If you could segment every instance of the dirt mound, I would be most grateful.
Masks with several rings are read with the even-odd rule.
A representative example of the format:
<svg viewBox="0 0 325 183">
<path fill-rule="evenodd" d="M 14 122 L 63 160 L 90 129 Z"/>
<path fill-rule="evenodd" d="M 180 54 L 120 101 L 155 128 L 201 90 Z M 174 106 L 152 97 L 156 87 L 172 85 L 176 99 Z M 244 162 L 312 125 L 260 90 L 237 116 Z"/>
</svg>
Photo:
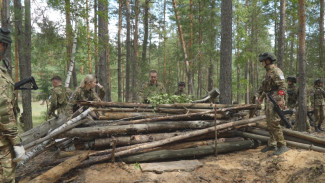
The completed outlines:
<svg viewBox="0 0 325 183">
<path fill-rule="evenodd" d="M 295 149 L 291 149 L 280 156 L 273 156 L 272 152 L 262 153 L 260 151 L 262 147 L 258 147 L 260 148 L 226 154 L 220 154 L 218 157 L 210 156 L 198 159 L 205 165 L 191 172 L 186 172 L 182 171 L 176 172 L 166 172 L 159 174 L 151 172 L 141 172 L 139 164 L 127 164 L 119 162 L 114 164 L 110 163 L 100 164 L 81 169 L 77 169 L 71 172 L 60 180 L 60 182 L 71 182 L 78 183 L 85 182 L 89 183 L 108 182 L 135 182 L 139 183 L 144 182 L 217 182 L 265 182 L 272 183 L 297 182 L 302 183 L 321 182 L 325 182 L 324 163 L 325 165 L 325 154 L 313 151 Z"/>
</svg>

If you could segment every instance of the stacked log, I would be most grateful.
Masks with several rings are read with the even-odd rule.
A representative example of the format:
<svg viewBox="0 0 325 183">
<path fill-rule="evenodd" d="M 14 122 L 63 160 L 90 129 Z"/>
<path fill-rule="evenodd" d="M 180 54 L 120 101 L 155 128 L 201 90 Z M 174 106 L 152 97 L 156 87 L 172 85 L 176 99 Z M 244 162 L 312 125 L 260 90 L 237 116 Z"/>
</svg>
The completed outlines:
<svg viewBox="0 0 325 183">
<path fill-rule="evenodd" d="M 79 101 L 79 105 L 86 109 L 83 113 L 74 115 L 64 122 L 63 118 L 47 121 L 41 128 L 24 133 L 23 145 L 28 151 L 28 155 L 23 162 L 24 163 L 46 149 L 50 144 L 54 144 L 61 150 L 60 154 L 69 154 L 76 156 L 66 161 L 80 161 L 69 168 L 88 166 L 97 163 L 118 159 L 129 163 L 133 162 L 162 161 L 173 159 L 197 157 L 213 154 L 237 151 L 252 148 L 258 146 L 257 141 L 266 142 L 269 134 L 265 129 L 265 115 L 249 118 L 249 114 L 261 108 L 258 104 L 238 104 L 234 105 L 197 103 L 185 104 L 160 104 L 155 106 L 148 104 L 128 103 Z M 289 145 L 301 148 L 306 148 L 324 152 L 325 143 L 323 139 L 300 134 L 286 128 L 285 133 L 286 139 L 290 140 Z M 78 159 L 81 151 L 83 157 Z M 70 151 L 70 153 L 64 153 L 64 151 Z M 60 172 L 67 172 L 65 169 Z"/>
</svg>

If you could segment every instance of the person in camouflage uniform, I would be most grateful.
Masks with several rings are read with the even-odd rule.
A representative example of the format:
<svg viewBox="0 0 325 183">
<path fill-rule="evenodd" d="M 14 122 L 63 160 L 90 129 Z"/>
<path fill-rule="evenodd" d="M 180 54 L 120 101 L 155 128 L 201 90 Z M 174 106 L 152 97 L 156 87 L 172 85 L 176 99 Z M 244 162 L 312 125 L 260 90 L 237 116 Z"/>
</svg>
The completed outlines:
<svg viewBox="0 0 325 183">
<path fill-rule="evenodd" d="M 284 100 L 286 86 L 285 85 L 285 79 L 282 71 L 277 66 L 273 64 L 276 59 L 275 55 L 267 52 L 259 55 L 259 60 L 262 64 L 266 70 L 266 74 L 261 86 L 260 91 L 258 94 L 259 99 L 258 99 L 261 104 L 266 96 L 267 97 L 266 104 L 265 103 L 266 108 L 265 112 L 266 116 L 267 125 L 270 136 L 268 143 L 269 144 L 260 151 L 265 152 L 272 150 L 275 150 L 274 155 L 279 155 L 283 153 L 288 150 L 285 140 L 284 140 L 282 128 L 280 124 L 280 119 L 277 113 L 274 111 L 273 104 L 267 96 L 267 93 L 272 92 L 273 99 L 277 101 L 280 108 L 284 108 L 285 104 L 285 98 Z"/>
<path fill-rule="evenodd" d="M 186 91 L 184 90 L 185 88 L 185 82 L 182 81 L 178 83 L 178 90 L 173 94 L 177 95 L 181 95 L 179 96 L 184 95 L 188 95 Z"/>
<path fill-rule="evenodd" d="M 314 82 L 314 88 L 311 92 L 310 94 L 311 108 L 314 112 L 315 118 L 315 132 L 317 132 L 324 131 L 321 126 L 324 120 L 324 104 L 325 92 L 323 88 L 322 87 L 322 83 L 323 83 L 321 79 L 316 79 Z"/>
<path fill-rule="evenodd" d="M 59 76 L 55 76 L 51 78 L 52 86 L 54 87 L 52 90 L 52 92 L 50 100 L 50 107 L 48 113 L 48 117 L 49 117 L 53 114 L 55 114 L 55 110 L 57 110 L 57 114 L 65 114 L 66 112 L 66 108 L 69 102 L 70 96 L 72 95 L 72 91 L 70 89 L 63 86 L 62 85 L 62 80 Z"/>
<path fill-rule="evenodd" d="M 7 68 L 0 66 L 0 86 L 1 90 L 0 105 L 0 161 L 0 182 L 15 182 L 15 175 L 16 163 L 23 158 L 25 151 L 18 136 L 18 130 L 17 126 L 16 117 L 17 111 L 14 111 L 16 102 L 16 99 L 14 91 L 14 84 L 11 77 L 8 73 L 9 65 L 5 60 L 3 60 L 3 56 L 7 47 L 11 42 L 10 34 L 10 30 L 4 28 L 0 28 L 0 58 L 4 63 Z"/>
<path fill-rule="evenodd" d="M 288 77 L 287 78 L 287 84 L 288 82 L 287 91 L 287 103 L 286 103 L 288 108 L 291 110 L 292 110 L 297 107 L 298 92 L 297 88 L 295 84 L 297 81 L 295 77 L 291 76 L 290 76 Z"/>
<path fill-rule="evenodd" d="M 157 81 L 158 77 L 157 71 L 153 70 L 151 70 L 149 74 L 149 82 L 144 83 L 139 91 L 138 95 L 139 97 L 139 101 L 143 103 L 149 103 L 148 98 L 158 94 L 166 93 L 165 89 L 163 84 Z"/>
<path fill-rule="evenodd" d="M 68 115 L 71 115 L 80 108 L 79 107 L 77 104 L 77 101 L 100 101 L 104 98 L 105 94 L 105 91 L 103 86 L 98 83 L 96 77 L 90 74 L 88 75 L 87 75 L 81 83 L 79 87 L 75 90 L 69 102 L 67 112 L 68 110 Z M 94 89 L 97 85 L 99 88 L 99 96 Z"/>
</svg>

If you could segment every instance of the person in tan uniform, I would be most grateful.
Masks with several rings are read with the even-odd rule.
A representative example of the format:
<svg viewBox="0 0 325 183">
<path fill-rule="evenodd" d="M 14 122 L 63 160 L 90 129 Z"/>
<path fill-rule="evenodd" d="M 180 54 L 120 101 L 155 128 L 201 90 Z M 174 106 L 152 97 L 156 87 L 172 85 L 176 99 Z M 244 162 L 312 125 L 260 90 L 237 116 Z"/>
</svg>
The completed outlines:
<svg viewBox="0 0 325 183">
<path fill-rule="evenodd" d="M 139 102 L 144 103 L 149 103 L 149 102 L 148 98 L 158 94 L 161 94 L 166 93 L 165 88 L 163 84 L 157 81 L 158 77 L 158 75 L 157 71 L 153 70 L 151 70 L 149 74 L 149 82 L 144 83 L 138 93 L 139 98 Z"/>
</svg>

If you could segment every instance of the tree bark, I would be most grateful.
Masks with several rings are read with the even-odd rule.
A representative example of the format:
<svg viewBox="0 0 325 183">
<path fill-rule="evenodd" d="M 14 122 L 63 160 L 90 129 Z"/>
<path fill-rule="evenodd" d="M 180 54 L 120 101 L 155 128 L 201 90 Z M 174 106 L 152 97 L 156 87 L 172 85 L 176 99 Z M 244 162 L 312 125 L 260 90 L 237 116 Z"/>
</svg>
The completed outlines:
<svg viewBox="0 0 325 183">
<path fill-rule="evenodd" d="M 46 135 L 51 129 L 55 129 L 60 126 L 65 122 L 67 118 L 64 116 L 59 116 L 59 119 L 53 118 L 43 123 L 39 126 L 31 129 L 19 135 L 22 140 L 22 144 L 25 145 Z"/>
<path fill-rule="evenodd" d="M 146 59 L 148 39 L 149 33 L 148 35 L 149 24 L 149 20 L 148 22 L 149 16 L 149 4 L 150 0 L 145 0 L 144 15 L 144 21 L 143 19 L 144 25 L 144 34 L 143 47 L 142 51 L 143 49 L 142 56 L 142 63 L 145 63 L 146 61 Z"/>
<path fill-rule="evenodd" d="M 118 60 L 118 102 L 122 102 L 122 61 L 121 44 L 121 38 L 122 20 L 122 16 L 123 0 L 119 0 L 119 8 L 118 12 L 119 16 L 118 27 Z"/>
<path fill-rule="evenodd" d="M 324 48 L 323 50 L 324 44 L 324 0 L 320 0 L 320 15 L 319 26 L 320 30 L 319 35 L 319 67 L 322 68 L 323 68 L 323 62 L 322 64 L 324 57 L 323 52 Z"/>
<path fill-rule="evenodd" d="M 286 141 L 286 142 L 289 146 L 301 148 L 309 150 L 312 150 L 320 152 L 325 152 L 325 148 L 320 147 L 312 145 L 306 144 L 290 141 Z M 262 142 L 267 142 L 269 138 L 269 137 L 254 134 L 245 132 L 237 131 L 236 134 L 243 137 L 247 138 L 251 138 L 257 140 L 264 141 Z"/>
<path fill-rule="evenodd" d="M 87 44 L 88 58 L 88 62 L 89 72 L 91 75 L 92 71 L 92 60 L 91 55 L 90 40 L 89 25 L 89 7 L 88 2 L 89 4 L 88 0 L 86 0 L 86 21 L 87 37 Z"/>
<path fill-rule="evenodd" d="M 130 51 L 131 47 L 130 34 L 131 30 L 130 19 L 130 9 L 129 0 L 126 0 L 126 9 L 127 27 L 126 44 L 127 51 L 126 56 L 126 65 L 125 76 L 126 74 L 125 81 L 125 101 L 128 102 L 129 102 L 130 96 L 130 69 L 131 49 Z"/>
<path fill-rule="evenodd" d="M 88 157 L 89 153 L 88 150 L 87 152 L 83 152 L 82 154 L 74 156 L 70 158 L 56 166 L 52 168 L 46 172 L 32 180 L 31 181 L 31 182 L 38 183 L 50 183 L 57 182 L 64 174 L 68 172 L 72 169 L 78 166 Z"/>
<path fill-rule="evenodd" d="M 227 104 L 231 104 L 232 102 L 232 1 L 226 0 L 222 0 L 221 7 L 221 48 L 220 53 L 221 51 L 220 58 L 220 82 L 219 84 L 221 93 L 220 94 L 220 103 Z"/>
<path fill-rule="evenodd" d="M 164 161 L 168 159 L 183 159 L 193 157 L 197 157 L 209 155 L 215 153 L 215 147 L 210 145 L 211 146 L 201 146 L 193 148 L 189 148 L 176 150 L 162 150 L 144 153 L 137 155 L 130 156 L 121 158 L 122 161 L 126 163 L 142 162 L 155 161 Z M 244 140 L 246 141 L 233 142 L 219 143 L 217 149 L 218 153 L 226 153 L 231 152 L 238 151 L 251 148 L 255 146 L 253 142 L 249 140 Z"/>
<path fill-rule="evenodd" d="M 139 0 L 135 0 L 135 21 L 134 36 L 134 40 L 133 45 L 134 49 L 134 53 L 132 65 L 132 100 L 133 102 L 137 101 L 137 83 L 136 79 L 137 77 L 136 70 L 137 72 L 138 56 L 138 26 L 139 8 Z"/>
<path fill-rule="evenodd" d="M 2 2 L 1 7 L 2 5 L 1 12 L 1 24 L 2 28 L 6 28 L 10 29 L 11 28 L 10 17 L 10 0 L 2 0 Z M 9 62 L 9 66 L 12 67 L 11 47 L 11 44 L 8 44 L 7 47 L 6 51 L 2 59 L 7 59 Z M 12 70 L 8 70 L 9 75 L 12 76 Z M 17 66 L 16 68 L 18 68 Z M 18 92 L 17 93 L 18 95 Z"/>
<path fill-rule="evenodd" d="M 90 108 L 88 109 L 80 114 L 80 115 L 68 121 L 59 127 L 50 132 L 47 136 L 40 138 L 28 144 L 24 145 L 25 150 L 26 149 L 34 146 L 52 138 L 76 126 L 77 126 L 86 121 L 87 120 L 80 120 L 83 118 L 88 115 L 91 111 L 92 109 Z"/>
<path fill-rule="evenodd" d="M 277 66 L 281 69 L 283 69 L 283 65 L 284 51 L 285 30 L 286 20 L 285 22 L 286 16 L 285 18 L 286 1 L 284 0 L 280 0 L 280 22 L 279 27 L 278 44 L 278 59 L 277 57 L 278 62 Z"/>
<path fill-rule="evenodd" d="M 129 149 L 115 153 L 115 157 L 121 157 L 119 156 L 134 154 L 143 150 L 161 146 L 163 145 L 182 140 L 196 136 L 198 136 L 215 131 L 215 127 L 214 126 L 205 129 L 193 131 L 185 134 L 174 137 L 169 138 L 162 140 L 149 143 L 142 144 L 131 149 Z M 226 123 L 224 124 L 218 125 L 216 129 L 219 130 L 223 129 L 240 125 L 242 125 L 255 122 L 266 119 L 265 114 L 264 116 L 260 116 L 255 118 L 233 122 Z M 110 155 L 105 155 L 95 158 L 84 163 L 84 165 L 87 165 L 99 162 L 110 159 L 112 155 L 108 154 Z M 215 148 L 213 148 L 213 153 L 215 152 Z"/>
<path fill-rule="evenodd" d="M 21 2 L 17 0 L 14 1 L 14 5 L 15 11 L 14 10 L 15 20 L 15 30 L 17 39 L 16 41 L 18 45 L 19 71 L 20 69 L 20 80 L 24 79 L 30 76 L 31 72 L 29 69 L 31 67 L 30 64 L 30 59 L 26 61 L 26 53 L 27 51 L 25 46 L 26 42 L 23 29 L 22 23 L 23 19 L 22 9 Z M 25 90 L 23 91 L 22 92 L 22 98 L 25 100 L 22 100 L 23 111 L 22 116 L 22 121 L 24 125 L 24 130 L 26 131 L 32 128 L 33 127 L 32 118 L 31 97 L 31 91 Z M 26 11 L 30 11 L 30 9 Z"/>
<path fill-rule="evenodd" d="M 127 125 L 113 126 L 93 127 L 79 128 L 75 128 L 65 133 L 64 136 L 71 137 L 86 137 L 84 136 L 91 137 L 105 137 L 110 135 L 123 134 L 128 134 L 149 133 L 165 131 L 172 131 L 184 129 L 200 129 L 209 127 L 213 126 L 213 122 L 201 121 L 170 121 L 168 122 L 153 123 L 143 124 L 135 124 Z"/>
<path fill-rule="evenodd" d="M 97 7 L 98 1 L 99 0 L 94 0 L 94 19 L 93 17 L 94 25 L 94 49 L 95 53 L 94 51 L 95 68 L 95 75 L 98 79 L 99 78 L 99 74 L 98 71 L 99 73 L 98 62 L 98 15 L 97 11 L 98 5 Z"/>
<path fill-rule="evenodd" d="M 106 101 L 109 100 L 109 93 L 108 76 L 108 72 L 107 67 L 108 69 L 107 62 L 108 54 L 107 50 L 108 46 L 108 1 L 106 0 L 101 0 L 99 1 L 98 2 L 98 24 L 99 32 L 98 30 L 99 48 L 99 65 L 98 63 L 99 69 L 99 83 L 103 86 L 106 93 L 104 99 L 102 100 Z"/>
<path fill-rule="evenodd" d="M 298 107 L 299 117 L 297 127 L 299 131 L 306 131 L 307 129 L 307 123 L 306 125 L 307 117 L 307 105 L 306 84 L 306 70 L 305 49 L 305 32 L 306 26 L 305 5 L 305 1 L 303 0 L 299 0 L 298 9 L 299 21 L 298 25 L 299 47 L 298 55 L 299 69 L 299 90 L 298 103 L 299 109 Z"/>
</svg>

